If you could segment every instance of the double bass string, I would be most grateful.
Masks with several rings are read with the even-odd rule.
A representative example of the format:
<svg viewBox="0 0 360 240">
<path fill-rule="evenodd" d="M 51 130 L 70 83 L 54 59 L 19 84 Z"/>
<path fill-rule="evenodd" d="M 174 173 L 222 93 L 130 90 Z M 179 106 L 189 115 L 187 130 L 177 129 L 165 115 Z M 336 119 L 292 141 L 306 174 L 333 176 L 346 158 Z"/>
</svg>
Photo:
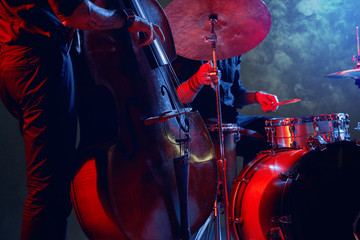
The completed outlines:
<svg viewBox="0 0 360 240">
<path fill-rule="evenodd" d="M 165 63 L 169 69 L 167 69 L 166 70 L 166 75 L 168 76 L 172 76 L 171 80 L 174 82 L 174 85 L 177 85 L 184 100 L 185 99 L 186 100 L 186 104 L 182 104 L 189 108 L 190 106 L 189 102 L 184 92 L 184 91 L 181 86 L 179 79 L 178 79 L 176 74 L 166 53 L 161 43 L 158 43 L 158 39 L 154 39 L 156 40 L 150 45 L 155 45 L 155 48 L 159 47 L 158 50 L 162 52 L 162 57 L 163 55 L 166 59 L 166 63 Z M 148 18 L 144 12 L 141 8 L 140 3 L 139 5 L 138 0 L 134 0 L 136 4 L 137 10 L 139 10 L 143 18 L 148 19 Z M 159 63 L 157 58 L 155 57 L 154 58 L 157 63 L 157 66 L 160 67 L 161 64 Z M 164 73 L 163 73 L 161 68 L 159 68 L 164 80 L 165 78 Z M 154 52 L 153 48 L 150 47 L 151 50 L 154 56 L 156 56 Z M 168 89 L 170 89 L 166 80 L 165 83 L 167 85 Z M 178 112 L 180 112 L 178 108 L 177 107 Z M 170 72 L 169 74 L 169 70 L 170 69 Z"/>
<path fill-rule="evenodd" d="M 185 107 L 190 107 L 189 101 L 188 100 L 185 95 L 183 90 L 174 70 L 171 65 L 171 63 L 161 43 L 159 43 L 158 39 L 154 39 L 156 40 L 154 42 L 149 45 L 151 45 L 150 49 L 152 53 L 163 78 L 165 80 L 165 75 L 160 67 L 161 65 L 158 60 L 155 53 L 153 48 L 157 48 L 160 53 L 161 50 L 163 56 L 167 59 L 165 64 L 170 70 L 170 73 L 167 71 L 169 71 L 167 68 L 166 71 L 166 75 L 168 76 L 172 76 L 172 78 L 171 78 L 179 88 L 182 96 L 186 101 Z M 148 18 L 142 8 L 138 1 L 139 0 L 133 0 L 134 6 L 140 16 L 148 20 Z M 169 84 L 167 81 L 164 81 L 168 89 L 171 89 L 168 84 Z M 178 112 L 180 113 L 180 111 L 176 105 L 176 107 Z"/>
<path fill-rule="evenodd" d="M 160 72 L 163 79 L 164 83 L 169 90 L 171 89 L 165 75 L 171 76 L 171 80 L 175 82 L 178 86 L 182 95 L 186 101 L 186 106 L 191 107 L 187 100 L 183 90 L 173 68 L 172 69 L 171 63 L 161 43 L 159 43 L 158 39 L 154 39 L 156 40 L 150 44 L 150 50 L 156 62 L 157 67 Z M 184 145 L 184 155 L 191 152 L 190 146 L 192 145 L 187 141 L 181 142 L 171 141 L 166 133 L 167 140 L 175 145 L 179 145 L 180 155 L 181 156 L 183 155 L 181 146 Z M 133 5 L 139 15 L 145 19 L 148 19 L 145 12 L 143 11 L 141 6 L 137 0 L 133 0 Z M 166 61 L 164 64 L 166 68 L 166 73 L 164 73 L 160 63 L 155 52 L 154 47 L 158 51 L 162 53 L 162 56 L 164 56 Z M 177 104 L 174 104 L 178 114 L 182 114 Z M 179 126 L 178 131 L 179 136 L 182 136 L 182 131 Z M 166 125 L 164 123 L 164 131 L 167 133 Z M 175 103 L 179 102 L 173 99 L 171 100 Z M 173 96 L 169 94 L 169 98 L 173 98 Z M 185 120 L 187 115 L 185 112 Z M 174 92 L 177 94 L 177 91 Z M 181 123 L 181 118 L 180 121 Z"/>
</svg>

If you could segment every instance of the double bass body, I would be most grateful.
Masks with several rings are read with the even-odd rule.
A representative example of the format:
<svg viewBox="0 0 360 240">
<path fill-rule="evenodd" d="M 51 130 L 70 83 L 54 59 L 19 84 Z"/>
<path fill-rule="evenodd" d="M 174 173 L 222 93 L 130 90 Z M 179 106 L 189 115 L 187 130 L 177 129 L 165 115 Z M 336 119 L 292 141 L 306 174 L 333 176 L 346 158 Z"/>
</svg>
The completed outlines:
<svg viewBox="0 0 360 240">
<path fill-rule="evenodd" d="M 103 122 L 116 123 L 115 129 L 116 135 L 110 147 L 91 150 L 81 155 L 81 162 L 72 183 L 72 196 L 74 208 L 80 224 L 87 236 L 92 239 L 178 239 L 180 232 L 180 203 L 174 168 L 174 160 L 188 157 L 189 167 L 188 211 L 191 231 L 196 232 L 211 213 L 216 196 L 217 180 L 217 167 L 214 149 L 205 125 L 198 113 L 189 113 L 181 114 L 184 110 L 172 83 L 170 65 L 160 61 L 156 48 L 143 49 L 134 44 L 126 30 L 116 30 L 85 33 L 85 51 L 90 71 L 96 86 L 102 89 L 111 102 L 108 107 L 116 112 L 115 116 L 109 115 L 113 119 L 104 119 Z M 148 19 L 162 28 L 166 39 L 164 43 L 159 41 L 169 60 L 175 59 L 175 50 L 169 25 L 162 9 L 155 0 L 141 0 L 141 6 Z M 135 1 L 127 2 L 102 0 L 96 4 L 109 8 L 117 8 L 139 4 Z M 162 121 L 161 116 L 171 112 L 174 116 Z M 160 121 L 146 122 L 150 119 L 157 119 Z M 80 123 L 87 120 L 80 117 Z"/>
</svg>

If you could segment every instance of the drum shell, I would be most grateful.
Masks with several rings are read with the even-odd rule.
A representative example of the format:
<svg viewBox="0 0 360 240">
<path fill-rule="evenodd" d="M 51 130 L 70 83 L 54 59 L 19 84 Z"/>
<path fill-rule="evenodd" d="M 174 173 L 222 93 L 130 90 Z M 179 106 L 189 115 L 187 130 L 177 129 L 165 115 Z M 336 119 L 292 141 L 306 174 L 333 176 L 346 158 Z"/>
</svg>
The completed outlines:
<svg viewBox="0 0 360 240">
<path fill-rule="evenodd" d="M 308 143 L 311 138 L 316 138 L 323 144 L 331 143 L 351 139 L 348 131 L 349 125 L 349 118 L 348 114 L 342 113 L 337 113 L 335 114 L 324 114 L 295 118 L 273 119 L 266 121 L 266 128 L 269 143 L 271 143 L 274 149 L 279 148 L 293 147 L 294 148 L 304 148 L 308 146 Z"/>
<path fill-rule="evenodd" d="M 353 142 L 343 141 L 326 145 L 323 149 L 310 150 L 306 149 L 279 149 L 262 153 L 244 168 L 235 180 L 229 201 L 229 212 L 231 231 L 235 239 L 268 239 L 271 235 L 283 235 L 285 239 L 301 239 L 305 240 L 320 239 L 353 239 L 352 225 L 360 210 L 360 153 L 360 147 Z"/>
<path fill-rule="evenodd" d="M 232 186 L 232 180 L 236 177 L 237 173 L 236 154 L 236 144 L 240 139 L 240 127 L 237 126 L 237 124 L 232 124 L 226 123 L 222 125 L 223 134 L 224 142 L 223 140 L 224 146 L 224 157 L 226 160 L 226 167 L 227 189 L 228 193 L 230 193 Z M 217 124 L 207 124 L 207 128 L 209 132 L 215 148 L 215 152 L 217 159 L 221 159 L 220 147 L 219 138 L 219 134 Z M 223 176 L 220 173 L 219 176 Z"/>
<path fill-rule="evenodd" d="M 308 150 L 302 149 L 282 149 L 275 151 L 266 151 L 262 152 L 251 162 L 244 168 L 234 182 L 229 201 L 229 215 L 230 219 L 236 222 L 232 224 L 232 232 L 236 239 L 257 239 L 255 240 L 265 239 L 264 235 L 264 231 L 271 228 L 271 224 L 270 219 L 274 216 L 280 216 L 281 210 L 282 192 L 284 188 L 285 182 L 280 180 L 278 176 L 280 172 L 286 173 L 299 158 L 307 153 Z M 262 202 L 266 202 L 270 206 L 266 211 L 262 211 L 261 206 Z M 269 194 L 265 193 L 266 189 L 271 189 Z M 268 223 L 263 223 L 263 219 L 268 219 Z M 281 161 L 286 158 L 288 161 Z"/>
<path fill-rule="evenodd" d="M 285 119 L 281 124 L 272 126 L 273 127 L 267 127 L 268 134 L 269 138 L 269 142 L 272 143 L 273 148 L 282 148 L 291 147 L 302 148 L 306 146 L 310 136 L 314 136 L 314 131 L 313 124 L 310 122 L 295 123 L 291 120 Z M 273 135 L 271 135 L 271 132 L 276 133 Z"/>
</svg>

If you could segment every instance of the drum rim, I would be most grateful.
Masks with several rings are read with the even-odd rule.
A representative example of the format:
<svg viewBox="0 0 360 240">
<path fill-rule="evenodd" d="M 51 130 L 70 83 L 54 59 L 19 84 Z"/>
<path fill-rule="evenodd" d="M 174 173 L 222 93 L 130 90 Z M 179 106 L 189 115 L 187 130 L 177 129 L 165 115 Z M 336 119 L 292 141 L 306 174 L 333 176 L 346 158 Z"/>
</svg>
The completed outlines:
<svg viewBox="0 0 360 240">
<path fill-rule="evenodd" d="M 314 122 L 321 121 L 345 120 L 349 120 L 349 114 L 345 113 L 335 113 L 331 114 L 320 114 L 308 116 L 295 117 L 287 118 L 272 118 L 268 120 L 265 121 L 265 126 L 267 127 L 280 126 L 285 126 L 293 124 L 302 123 Z"/>
<path fill-rule="evenodd" d="M 241 210 L 242 199 L 245 195 L 245 192 L 248 186 L 247 181 L 244 181 L 244 178 L 249 180 L 250 181 L 253 175 L 257 172 L 257 168 L 261 168 L 259 167 L 263 166 L 258 164 L 266 164 L 266 162 L 272 160 L 272 157 L 279 153 L 285 152 L 286 153 L 293 153 L 304 152 L 306 153 L 310 151 L 307 149 L 283 148 L 278 149 L 271 149 L 262 151 L 251 161 L 245 166 L 238 175 L 233 181 L 233 185 L 231 193 L 229 197 L 229 218 L 235 221 L 236 216 L 241 216 Z M 242 228 L 238 229 L 237 224 L 231 224 L 232 225 L 230 228 L 232 234 L 239 239 L 245 239 L 245 235 Z M 237 213 L 235 213 L 237 207 L 240 207 L 240 211 Z M 239 201 L 241 204 L 237 206 L 238 198 L 242 198 Z M 296 160 L 297 162 L 300 158 Z"/>
</svg>

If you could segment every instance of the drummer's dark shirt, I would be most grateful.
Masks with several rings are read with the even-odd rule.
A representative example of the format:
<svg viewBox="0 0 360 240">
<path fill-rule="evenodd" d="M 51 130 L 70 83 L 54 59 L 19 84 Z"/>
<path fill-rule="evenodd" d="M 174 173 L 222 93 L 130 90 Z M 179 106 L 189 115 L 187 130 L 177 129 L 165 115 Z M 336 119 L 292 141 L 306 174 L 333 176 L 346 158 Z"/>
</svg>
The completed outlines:
<svg viewBox="0 0 360 240">
<path fill-rule="evenodd" d="M 236 123 L 240 126 L 246 125 L 251 121 L 259 117 L 256 116 L 249 116 L 238 113 L 237 109 L 242 108 L 245 104 L 245 94 L 248 90 L 245 89 L 242 84 L 240 74 L 240 70 L 241 56 L 237 56 L 235 57 L 218 61 L 217 64 L 218 68 L 221 72 L 220 93 L 222 103 L 221 108 L 223 123 Z M 216 95 L 215 88 L 213 88 L 209 85 L 205 85 L 199 92 L 191 104 L 191 107 L 199 112 L 203 119 L 217 118 Z M 184 82 L 197 72 L 200 67 L 204 62 L 192 60 L 179 56 L 172 64 L 180 82 Z"/>
</svg>

